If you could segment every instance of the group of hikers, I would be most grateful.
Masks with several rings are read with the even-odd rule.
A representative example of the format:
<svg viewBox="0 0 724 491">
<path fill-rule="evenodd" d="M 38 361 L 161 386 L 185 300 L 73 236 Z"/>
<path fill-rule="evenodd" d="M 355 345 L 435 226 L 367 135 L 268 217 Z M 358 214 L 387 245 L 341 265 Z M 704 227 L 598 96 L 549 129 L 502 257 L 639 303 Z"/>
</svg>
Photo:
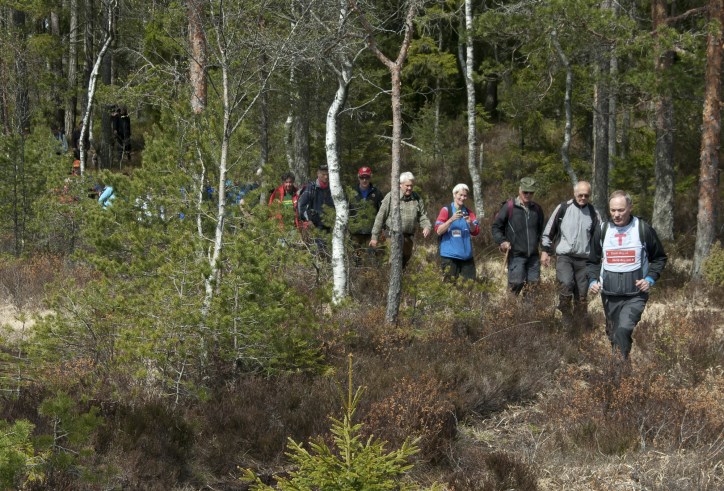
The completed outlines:
<svg viewBox="0 0 724 491">
<path fill-rule="evenodd" d="M 492 238 L 498 244 L 507 268 L 508 290 L 514 295 L 525 294 L 528 289 L 540 281 L 541 266 L 550 267 L 554 256 L 558 289 L 558 305 L 564 325 L 578 324 L 588 326 L 587 302 L 588 294 L 601 294 L 606 321 L 606 332 L 614 349 L 626 360 L 631 350 L 633 330 L 642 316 L 650 291 L 665 267 L 667 256 L 655 230 L 643 220 L 632 215 L 632 198 L 626 191 L 614 191 L 609 198 L 609 219 L 604 220 L 590 202 L 591 184 L 580 180 L 574 187 L 573 197 L 557 205 L 547 221 L 542 207 L 533 200 L 538 185 L 532 177 L 520 179 L 517 196 L 503 202 L 491 225 Z M 425 239 L 434 231 L 438 238 L 441 269 L 446 279 L 477 279 L 472 239 L 480 233 L 480 225 L 475 213 L 465 205 L 471 191 L 465 183 L 457 184 L 452 191 L 452 201 L 440 209 L 434 224 L 428 219 L 423 198 L 414 190 L 415 178 L 411 172 L 401 172 L 398 191 L 401 228 L 396 230 L 391 213 L 392 191 L 385 196 L 371 183 L 372 169 L 363 165 L 357 172 L 358 183 L 346 192 L 349 205 L 349 234 L 356 266 L 367 256 L 375 259 L 387 232 L 393 231 L 401 235 L 403 269 L 407 266 L 412 256 L 416 232 L 420 228 Z M 320 256 L 328 255 L 327 238 L 334 222 L 334 205 L 329 184 L 328 167 L 320 165 L 315 179 L 297 189 L 293 173 L 283 173 L 281 184 L 271 192 L 268 203 L 273 215 L 283 227 L 289 226 L 299 230 L 314 243 Z M 94 194 L 103 207 L 111 206 L 114 195 L 112 186 L 95 185 Z M 234 187 L 229 184 L 228 195 L 233 188 L 231 199 L 243 205 L 243 197 L 257 186 Z M 78 175 L 79 163 L 76 159 L 71 174 Z"/>
<path fill-rule="evenodd" d="M 652 288 L 665 267 L 667 256 L 655 230 L 642 219 L 632 215 L 633 202 L 629 193 L 620 190 L 612 193 L 608 201 L 610 218 L 605 220 L 590 202 L 591 184 L 580 180 L 574 187 L 573 197 L 557 205 L 546 222 L 542 207 L 533 200 L 538 185 L 531 176 L 520 179 L 517 196 L 503 202 L 491 226 L 493 240 L 498 244 L 507 266 L 508 288 L 512 295 L 518 295 L 540 281 L 541 265 L 550 267 L 554 256 L 558 289 L 558 305 L 564 325 L 590 325 L 587 309 L 588 294 L 601 294 L 606 321 L 606 332 L 614 350 L 626 361 L 631 350 L 633 332 L 642 315 Z M 391 214 L 391 192 L 384 196 L 371 184 L 372 170 L 365 165 L 358 170 L 358 183 L 347 195 L 350 210 L 349 231 L 357 258 L 362 250 L 374 251 L 380 245 L 386 231 L 393 230 L 402 235 L 403 269 L 412 257 L 414 236 L 419 228 L 426 239 L 433 230 L 438 237 L 441 268 L 446 279 L 476 279 L 472 240 L 481 231 L 475 212 L 464 206 L 470 191 L 466 184 L 457 184 L 452 191 L 452 201 L 440 209 L 434 225 L 428 219 L 423 198 L 413 190 L 415 179 L 411 172 L 401 173 L 399 190 L 401 230 L 393 226 Z M 268 205 L 286 208 L 296 227 L 302 230 L 330 231 L 334 209 L 327 166 L 321 165 L 317 171 L 317 178 L 297 190 L 292 173 L 282 175 L 282 184 L 272 192 Z M 325 252 L 325 242 L 318 233 L 314 240 L 321 252 Z"/>
</svg>

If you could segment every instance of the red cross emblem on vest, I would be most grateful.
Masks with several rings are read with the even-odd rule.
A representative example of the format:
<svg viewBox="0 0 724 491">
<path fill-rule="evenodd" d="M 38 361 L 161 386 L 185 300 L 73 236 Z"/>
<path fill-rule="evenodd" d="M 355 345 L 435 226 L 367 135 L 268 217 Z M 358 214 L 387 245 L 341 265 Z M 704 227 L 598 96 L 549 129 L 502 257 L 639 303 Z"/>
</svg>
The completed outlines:
<svg viewBox="0 0 724 491">
<path fill-rule="evenodd" d="M 618 239 L 618 245 L 621 246 L 622 244 L 623 238 L 628 234 L 624 233 L 617 233 L 613 235 Z"/>
</svg>

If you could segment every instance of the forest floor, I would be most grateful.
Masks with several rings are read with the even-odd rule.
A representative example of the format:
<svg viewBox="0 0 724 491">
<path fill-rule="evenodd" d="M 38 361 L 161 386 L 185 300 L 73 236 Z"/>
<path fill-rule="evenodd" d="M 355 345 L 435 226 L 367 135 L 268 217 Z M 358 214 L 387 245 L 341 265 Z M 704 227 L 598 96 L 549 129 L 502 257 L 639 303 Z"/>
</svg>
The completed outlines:
<svg viewBox="0 0 724 491">
<path fill-rule="evenodd" d="M 629 373 L 612 384 L 617 369 L 610 363 L 610 344 L 604 333 L 601 297 L 590 298 L 589 311 L 595 327 L 572 333 L 559 327 L 559 313 L 555 312 L 555 268 L 544 268 L 537 303 L 527 304 L 522 299 L 511 300 L 505 289 L 506 280 L 498 250 L 490 250 L 478 265 L 491 288 L 482 311 L 505 317 L 480 328 L 470 323 L 468 333 L 459 335 L 455 317 L 434 317 L 436 296 L 405 295 L 406 314 L 420 319 L 418 330 L 430 329 L 436 335 L 411 339 L 401 332 L 366 333 L 370 340 L 382 343 L 366 354 L 362 336 L 356 348 L 362 382 L 369 387 L 369 407 L 384 408 L 394 389 L 416 370 L 437 374 L 455 387 L 439 391 L 439 399 L 414 399 L 401 391 L 400 405 L 389 404 L 389 414 L 376 418 L 378 423 L 404 415 L 407 408 L 420 401 L 423 415 L 453 401 L 462 415 L 450 437 L 431 435 L 438 444 L 434 461 L 422 462 L 414 474 L 420 484 L 443 483 L 447 491 L 509 489 L 534 491 L 581 490 L 724 490 L 724 378 L 722 298 L 706 295 L 684 280 L 691 262 L 672 258 L 637 327 Z M 269 380 L 251 379 L 228 391 L 229 399 L 217 401 L 220 422 L 208 417 L 209 436 L 199 429 L 185 462 L 217 489 L 247 489 L 230 476 L 251 461 L 239 456 L 249 450 L 238 442 L 253 437 L 241 424 L 254 409 L 270 419 L 268 407 L 243 406 L 239 403 L 253 398 L 247 390 L 259 390 L 259 403 L 287 405 L 286 399 L 297 397 L 295 408 L 307 399 L 327 394 L 310 385 L 308 394 L 282 396 L 285 390 L 292 392 L 299 383 L 311 383 L 311 379 Z M 132 452 L 115 442 L 118 453 L 104 456 L 129 476 L 126 482 L 154 489 L 201 489 L 199 478 L 173 481 L 180 465 L 165 451 L 141 453 L 142 443 L 126 443 Z M 32 333 L 35 317 L 51 313 L 40 308 L 40 285 L 29 295 L 7 295 L 0 303 L 0 325 L 10 333 L 7 340 L 21 340 Z M 214 474 L 202 457 L 218 446 L 224 451 L 218 460 L 229 461 L 224 473 Z M 323 420 L 330 403 L 317 400 L 309 404 L 315 420 Z M 250 427 L 259 427 L 260 441 L 273 440 L 265 430 L 265 421 L 251 418 Z M 148 431 L 148 448 L 167 445 L 159 440 L 169 435 Z M 197 415 L 205 406 L 188 409 L 200 428 L 208 423 Z M 436 258 L 436 247 L 429 245 L 415 253 Z M 465 308 L 480 309 L 477 300 L 469 299 Z M 275 426 L 290 425 L 283 412 Z M 153 473 L 168 468 L 166 481 Z M 390 428 L 381 424 L 377 429 L 383 438 Z M 342 314 L 328 312 L 323 316 L 329 321 Z M 387 378 L 380 370 L 381 366 L 396 374 Z M 117 434 L 118 442 L 131 441 L 128 435 Z M 536 348 L 550 349 L 550 354 L 535 354 Z M 239 425 L 235 431 L 225 429 L 231 421 Z M 271 458 L 267 464 L 275 468 L 280 462 Z M 392 355 L 378 359 L 378 350 Z M 421 393 L 425 384 L 412 387 Z M 23 299 L 20 312 L 16 299 Z M 434 406 L 447 397 L 446 404 Z"/>
<path fill-rule="evenodd" d="M 656 418 L 654 412 L 639 415 L 641 434 L 635 451 L 612 452 L 604 448 L 591 452 L 571 451 L 565 443 L 566 423 L 560 415 L 546 414 L 553 407 L 559 407 L 555 399 L 571 400 L 571 393 L 589 388 L 590 373 L 606 374 L 607 368 L 584 363 L 573 369 L 576 375 L 556 377 L 553 385 L 529 404 L 509 407 L 486 418 L 473 418 L 458 426 L 458 439 L 494 452 L 504 450 L 520 457 L 529 465 L 537 469 L 537 487 L 540 491 L 569 490 L 724 490 L 724 432 L 699 447 L 689 445 L 686 438 L 697 438 L 701 427 L 685 419 L 697 417 L 684 410 L 681 422 L 661 421 L 658 431 L 665 433 L 673 430 L 667 426 L 681 425 L 673 431 L 679 434 L 679 448 L 662 449 L 650 444 L 650 428 L 645 431 L 647 417 Z M 708 326 L 715 336 L 705 341 L 712 345 L 724 346 L 724 322 L 721 300 L 698 294 L 701 290 L 686 284 L 682 288 L 649 301 L 634 338 L 648 338 L 658 326 L 692 316 L 713 321 L 714 325 Z M 589 298 L 589 311 L 593 319 L 598 321 L 592 330 L 583 333 L 578 342 L 579 350 L 604 353 L 610 350 L 610 344 L 604 332 L 601 296 Z M 652 346 L 641 348 L 634 340 L 629 377 L 650 379 L 654 355 L 650 351 Z M 667 274 L 687 275 L 692 261 L 675 258 L 667 264 Z M 712 384 L 711 396 L 721 398 L 721 382 L 724 371 L 724 358 L 719 358 L 719 364 L 709 373 L 719 381 Z M 490 259 L 485 266 L 486 271 L 500 271 L 494 278 L 495 283 L 504 285 L 505 277 L 497 259 Z M 555 288 L 555 268 L 543 268 L 542 287 L 549 289 Z M 709 407 L 720 422 L 724 416 L 724 400 Z M 601 448 L 608 445 L 605 441 L 610 435 L 601 433 Z M 665 376 L 672 378 L 679 376 L 672 371 Z M 692 335 L 683 330 L 678 333 L 686 337 Z M 647 402 L 639 400 L 643 408 Z M 680 359 L 686 364 L 686 355 Z M 561 366 L 560 371 L 571 369 Z"/>
</svg>

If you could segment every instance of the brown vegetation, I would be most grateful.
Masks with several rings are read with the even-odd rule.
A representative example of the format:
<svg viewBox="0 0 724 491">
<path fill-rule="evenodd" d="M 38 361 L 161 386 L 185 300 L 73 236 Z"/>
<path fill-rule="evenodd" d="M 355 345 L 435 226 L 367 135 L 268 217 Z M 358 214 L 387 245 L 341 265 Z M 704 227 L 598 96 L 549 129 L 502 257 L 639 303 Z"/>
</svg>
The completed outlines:
<svg viewBox="0 0 724 491">
<path fill-rule="evenodd" d="M 415 269 L 407 275 L 403 302 L 404 322 L 394 328 L 384 324 L 384 308 L 361 301 L 324 314 L 324 298 L 313 297 L 309 306 L 326 316 L 318 338 L 332 377 L 303 374 L 263 376 L 221 366 L 212 371 L 219 377 L 203 397 L 177 405 L 160 394 L 131 397 L 110 393 L 95 381 L 91 360 L 82 359 L 46 369 L 44 380 L 28 381 L 18 396 L 2 404 L 2 419 L 28 418 L 47 431 L 50 424 L 33 409 L 55 391 L 86 394 L 81 407 L 99 406 L 104 423 L 93 435 L 94 458 L 85 464 L 108 474 L 117 485 L 153 489 L 210 485 L 222 489 L 241 489 L 237 479 L 240 467 L 252 467 L 261 477 L 284 473 L 287 436 L 301 442 L 313 438 L 329 439 L 329 417 L 339 413 L 339 392 L 348 352 L 354 354 L 354 382 L 367 388 L 357 413 L 366 434 L 386 441 L 394 449 L 408 437 L 419 438 L 414 477 L 418 482 L 441 482 L 450 490 L 486 490 L 605 489 L 631 481 L 649 489 L 718 489 L 724 482 L 719 462 L 724 454 L 724 374 L 720 367 L 724 345 L 721 327 L 721 304 L 690 305 L 679 283 L 665 283 L 654 297 L 636 333 L 631 366 L 617 366 L 603 333 L 599 300 L 590 303 L 596 329 L 563 331 L 555 314 L 551 272 L 545 272 L 543 284 L 523 298 L 513 299 L 501 291 L 502 273 L 491 261 L 480 266 L 492 275 L 480 284 L 454 287 L 437 281 L 437 270 L 416 257 Z M 383 292 L 383 273 L 366 269 L 353 280 L 353 290 L 363 284 L 368 300 Z M 130 391 L 144 390 L 136 384 L 116 383 Z M 74 481 L 65 474 L 58 474 L 56 483 Z"/>
</svg>

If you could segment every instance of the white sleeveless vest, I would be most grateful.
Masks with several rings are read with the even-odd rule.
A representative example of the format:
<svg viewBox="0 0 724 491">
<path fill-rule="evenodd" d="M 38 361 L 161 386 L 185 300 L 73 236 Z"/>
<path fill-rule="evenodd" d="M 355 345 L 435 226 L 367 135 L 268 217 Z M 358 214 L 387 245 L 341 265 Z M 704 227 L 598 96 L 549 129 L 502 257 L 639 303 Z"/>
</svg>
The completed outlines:
<svg viewBox="0 0 724 491">
<path fill-rule="evenodd" d="M 603 253 L 603 269 L 606 271 L 623 273 L 635 271 L 641 269 L 647 270 L 647 263 L 644 252 L 644 243 L 639 235 L 639 231 L 638 218 L 634 216 L 628 225 L 620 228 L 610 223 L 603 241 L 602 249 Z"/>
</svg>

